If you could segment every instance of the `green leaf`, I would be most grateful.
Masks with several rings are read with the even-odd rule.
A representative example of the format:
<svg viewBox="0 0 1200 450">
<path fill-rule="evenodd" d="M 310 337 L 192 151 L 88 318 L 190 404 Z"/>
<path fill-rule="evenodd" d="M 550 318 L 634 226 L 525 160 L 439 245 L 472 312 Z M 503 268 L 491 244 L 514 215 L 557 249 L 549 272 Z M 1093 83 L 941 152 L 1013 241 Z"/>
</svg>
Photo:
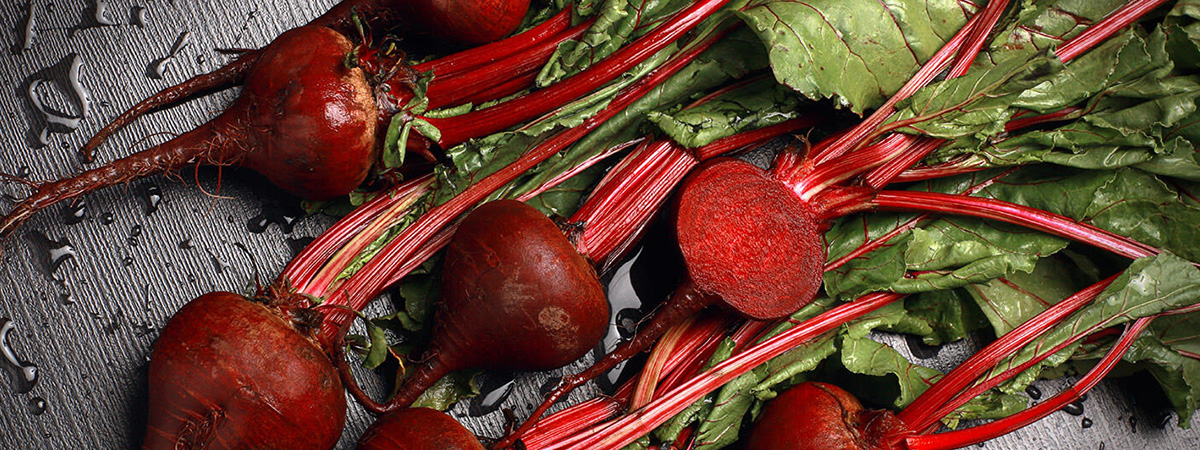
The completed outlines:
<svg viewBox="0 0 1200 450">
<path fill-rule="evenodd" d="M 1200 296 L 1200 270 L 1191 263 L 1169 253 L 1137 260 L 1091 303 L 1008 358 L 991 372 L 993 376 L 1033 358 L 1076 336 L 1123 324 L 1142 317 L 1147 317 L 1195 303 Z M 1052 355 L 1044 361 L 1030 368 L 1001 386 L 1002 391 L 1009 393 L 1020 392 L 1039 376 L 1043 368 L 1057 366 L 1065 362 L 1079 346 L 1077 342 Z"/>
<path fill-rule="evenodd" d="M 733 135 L 745 130 L 755 129 L 777 124 L 800 116 L 801 103 L 791 90 L 769 79 L 762 79 L 723 93 L 718 97 L 707 99 L 699 105 L 689 107 L 679 112 L 651 112 L 647 117 L 673 140 L 686 147 L 693 148 L 704 146 L 716 140 Z"/>
<path fill-rule="evenodd" d="M 596 62 L 609 56 L 635 38 L 644 34 L 655 28 L 664 17 L 686 6 L 689 2 L 682 0 L 606 0 L 595 10 L 596 3 L 581 3 L 576 10 L 583 16 L 596 15 L 595 21 L 578 40 L 569 40 L 559 45 L 555 52 L 539 74 L 536 81 L 537 87 L 545 87 L 563 80 L 586 69 Z"/>
<path fill-rule="evenodd" d="M 367 355 L 362 364 L 366 369 L 376 369 L 387 359 L 389 346 L 387 341 L 385 332 L 383 328 L 375 325 L 368 321 L 367 326 L 369 345 Z"/>
<path fill-rule="evenodd" d="M 939 371 L 911 363 L 894 349 L 865 337 L 857 338 L 845 334 L 841 342 L 841 363 L 853 373 L 878 377 L 892 375 L 898 384 L 900 393 L 892 402 L 893 406 L 901 408 L 909 404 L 942 375 Z"/>
<path fill-rule="evenodd" d="M 1061 258 L 1052 257 L 1039 260 L 1031 273 L 1016 272 L 1010 275 L 983 283 L 968 286 L 964 289 L 974 300 L 991 325 L 996 336 L 1001 336 L 1057 303 L 1099 280 L 1086 278 L 1081 275 L 1075 265 Z"/>
<path fill-rule="evenodd" d="M 1148 332 L 1133 345 L 1125 357 L 1126 361 L 1143 363 L 1160 384 L 1179 416 L 1178 425 L 1182 428 L 1189 428 L 1193 414 L 1200 406 L 1200 354 L 1200 312 L 1156 318 L 1150 326 Z"/>
<path fill-rule="evenodd" d="M 479 395 L 480 391 L 475 381 L 478 371 L 453 373 L 439 380 L 422 394 L 411 406 L 436 409 L 442 411 L 449 409 L 457 401 Z"/>
<path fill-rule="evenodd" d="M 924 322 L 928 331 L 914 334 L 921 336 L 926 345 L 939 345 L 965 338 L 970 332 L 987 326 L 988 322 L 984 314 L 971 298 L 963 289 L 950 289 L 912 295 L 905 299 L 904 307 L 908 315 L 917 321 Z"/>
<path fill-rule="evenodd" d="M 833 98 L 838 104 L 860 114 L 865 110 L 876 107 L 900 88 L 966 21 L 968 13 L 957 0 L 817 0 L 805 2 L 760 0 L 740 10 L 738 14 L 758 35 L 768 50 L 773 71 L 779 81 L 811 99 Z"/>
<path fill-rule="evenodd" d="M 689 65 L 641 98 L 564 152 L 549 159 L 511 185 L 510 198 L 534 189 L 556 174 L 573 168 L 611 147 L 646 135 L 644 128 L 647 115 L 657 111 L 669 110 L 693 97 L 747 75 L 752 72 L 766 67 L 766 59 L 754 36 L 744 30 L 731 33 L 700 55 Z"/>
<path fill-rule="evenodd" d="M 887 291 L 906 293 L 928 292 L 979 283 L 1018 272 L 1031 272 L 1038 259 L 1056 253 L 1068 244 L 1062 239 L 1010 225 L 990 223 L 979 219 L 960 217 L 947 217 L 928 222 L 889 241 L 887 246 L 862 256 L 835 270 L 825 273 L 826 292 L 844 299 L 854 298 L 868 292 Z M 912 219 L 904 215 L 883 215 L 874 213 L 850 218 L 833 227 L 826 235 L 831 247 L 830 255 L 843 255 L 863 243 L 865 236 L 875 240 Z M 908 270 L 923 271 L 919 276 L 905 277 Z M 962 192 L 956 187 L 949 192 Z"/>
<path fill-rule="evenodd" d="M 1046 166 L 1029 166 L 1018 170 L 983 191 L 982 196 L 1005 200 L 1063 215 L 1142 242 L 1172 251 L 1189 260 L 1200 261 L 1200 209 L 1180 192 L 1178 187 L 1146 172 L 1129 168 L 1103 172 L 1071 170 Z"/>
</svg>

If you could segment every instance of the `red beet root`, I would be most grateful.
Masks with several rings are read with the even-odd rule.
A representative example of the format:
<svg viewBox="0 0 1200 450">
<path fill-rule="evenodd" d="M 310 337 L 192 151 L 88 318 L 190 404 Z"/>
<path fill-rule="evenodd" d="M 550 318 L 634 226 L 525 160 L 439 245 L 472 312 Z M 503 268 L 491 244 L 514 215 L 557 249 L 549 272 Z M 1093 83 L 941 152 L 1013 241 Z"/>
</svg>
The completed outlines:
<svg viewBox="0 0 1200 450">
<path fill-rule="evenodd" d="M 302 198 L 316 200 L 328 199 L 349 193 L 364 180 L 375 159 L 376 108 L 371 89 L 362 70 L 346 67 L 345 58 L 355 45 L 342 35 L 328 28 L 307 25 L 285 33 L 267 48 L 247 77 L 242 95 L 223 113 L 204 125 L 167 142 L 71 178 L 40 185 L 35 193 L 20 203 L 0 221 L 0 235 L 6 235 L 42 208 L 112 185 L 197 164 L 243 166 L 263 174 L 275 184 Z"/>
<path fill-rule="evenodd" d="M 795 312 L 812 300 L 820 286 L 825 256 L 817 214 L 811 206 L 801 201 L 783 185 L 755 166 L 740 160 L 722 159 L 707 164 L 689 176 L 681 188 L 676 207 L 676 232 L 689 274 L 698 291 L 720 297 L 727 306 L 748 317 L 756 319 L 776 319 Z"/>
<path fill-rule="evenodd" d="M 563 366 L 581 357 L 603 337 L 609 316 L 608 303 L 596 274 L 589 263 L 581 257 L 555 224 L 540 212 L 521 202 L 501 200 L 484 204 L 468 215 L 458 229 L 446 252 L 441 303 L 431 345 L 421 363 L 384 410 L 389 411 L 409 405 L 427 388 L 447 373 L 468 368 L 481 368 L 532 371 L 547 370 Z"/>
<path fill-rule="evenodd" d="M 382 416 L 368 429 L 359 441 L 357 450 L 484 450 L 484 448 L 471 433 L 455 420 L 441 411 L 425 408 L 412 408 L 402 410 Z"/>
<path fill-rule="evenodd" d="M 423 33 L 450 42 L 462 45 L 476 45 L 494 41 L 509 35 L 520 25 L 529 9 L 529 0 L 443 0 L 395 1 L 403 6 L 408 19 L 404 25 L 418 29 Z"/>
<path fill-rule="evenodd" d="M 135 105 L 107 125 L 89 140 L 81 150 L 85 158 L 90 162 L 96 149 L 117 131 L 145 114 L 174 105 L 191 98 L 241 85 L 258 61 L 271 46 L 262 49 L 250 50 L 242 54 L 234 61 L 213 72 L 196 76 L 178 85 L 167 88 Z M 382 27 L 399 20 L 399 11 L 394 6 L 395 0 L 344 0 L 326 13 L 310 22 L 308 26 L 327 27 L 346 35 L 352 35 L 354 28 L 353 18 L 356 14 L 365 25 Z"/>
<path fill-rule="evenodd" d="M 744 448 L 760 450 L 882 450 L 890 448 L 884 444 L 891 437 L 903 434 L 903 423 L 888 411 L 870 411 L 865 409 L 857 399 L 843 389 L 824 383 L 806 382 L 789 389 L 768 403 L 753 428 Z"/>
<path fill-rule="evenodd" d="M 336 443 L 342 432 L 346 414 L 343 388 L 333 365 L 311 336 L 312 324 L 288 316 L 287 309 L 254 303 L 237 294 L 218 292 L 199 297 L 181 308 L 164 328 L 154 347 L 149 372 L 149 419 L 143 450 L 243 449 L 327 450 Z"/>
</svg>

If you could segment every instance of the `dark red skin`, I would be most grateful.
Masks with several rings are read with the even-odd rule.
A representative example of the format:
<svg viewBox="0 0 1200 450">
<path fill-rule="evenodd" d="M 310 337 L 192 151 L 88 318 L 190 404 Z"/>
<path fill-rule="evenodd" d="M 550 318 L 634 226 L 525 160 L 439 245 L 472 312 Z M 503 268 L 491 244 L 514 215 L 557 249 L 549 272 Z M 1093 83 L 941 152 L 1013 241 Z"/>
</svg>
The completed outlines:
<svg viewBox="0 0 1200 450">
<path fill-rule="evenodd" d="M 458 422 L 441 411 L 425 408 L 409 408 L 387 414 L 377 419 L 361 438 L 356 448 L 360 450 L 484 450 L 484 448 L 472 434 Z"/>
<path fill-rule="evenodd" d="M 841 388 L 829 384 L 814 382 L 805 382 L 786 390 L 766 405 L 753 427 L 743 448 L 759 450 L 894 450 L 899 448 L 890 443 L 900 442 L 897 437 L 903 435 L 904 425 L 889 411 L 867 411 L 855 397 Z"/>
<path fill-rule="evenodd" d="M 751 319 L 770 320 L 786 317 L 811 302 L 821 286 L 825 256 L 819 216 L 814 208 L 802 201 L 784 185 L 756 166 L 737 159 L 718 158 L 701 165 L 682 182 L 675 203 L 676 236 L 690 277 L 639 329 L 636 335 L 581 372 L 564 378 L 516 432 L 501 442 L 500 448 L 507 448 L 514 437 L 524 432 L 554 404 L 572 390 L 649 348 L 674 325 L 711 305 L 721 305 Z"/>
<path fill-rule="evenodd" d="M 240 449 L 327 450 L 335 445 L 342 433 L 346 415 L 345 396 L 340 379 L 329 358 L 302 327 L 298 328 L 283 310 L 252 302 L 240 295 L 224 292 L 205 294 L 183 306 L 164 327 L 154 347 L 149 368 L 149 420 L 143 445 L 144 450 Z"/>
<path fill-rule="evenodd" d="M 676 233 L 689 275 L 698 291 L 721 298 L 721 302 L 749 318 L 764 320 L 786 317 L 812 301 L 821 285 L 825 255 L 818 213 L 813 207 L 802 201 L 784 185 L 756 166 L 737 159 L 715 159 L 705 164 L 688 176 L 681 186 L 676 203 Z"/>
<path fill-rule="evenodd" d="M 39 185 L 36 191 L 0 220 L 0 236 L 9 233 L 39 210 L 105 187 L 198 164 L 247 167 L 260 173 L 285 190 L 306 200 L 326 200 L 347 194 L 363 182 L 376 158 L 376 109 L 372 91 L 361 68 L 346 68 L 345 57 L 355 45 L 342 35 L 326 27 L 307 26 L 292 30 L 280 36 L 257 61 L 246 79 L 242 94 L 225 112 L 203 125 L 174 139 L 71 178 Z"/>
<path fill-rule="evenodd" d="M 476 45 L 498 40 L 512 33 L 523 21 L 529 9 L 529 0 L 396 0 L 403 6 L 407 26 L 438 39 L 460 45 Z"/>
<path fill-rule="evenodd" d="M 139 117 L 151 112 L 172 106 L 186 100 L 242 84 L 257 62 L 267 50 L 263 48 L 244 52 L 234 61 L 210 73 L 199 75 L 177 85 L 169 87 L 138 103 L 108 124 L 88 141 L 81 151 L 88 162 L 92 161 L 95 150 L 116 132 Z M 357 31 L 352 20 L 353 14 L 357 14 L 362 22 L 373 28 L 389 28 L 400 20 L 400 10 L 396 8 L 397 0 L 344 0 L 321 16 L 308 23 L 312 26 L 328 27 L 345 35 L 353 36 Z"/>
<path fill-rule="evenodd" d="M 409 405 L 431 384 L 447 373 L 468 368 L 528 371 L 538 371 L 558 368 L 581 357 L 598 343 L 607 329 L 609 306 L 595 271 L 566 238 L 555 223 L 534 208 L 517 201 L 499 200 L 482 205 L 465 218 L 448 247 L 443 272 L 442 294 L 430 348 L 413 374 L 401 388 L 389 406 L 393 409 Z"/>
<path fill-rule="evenodd" d="M 252 72 L 246 81 L 241 95 L 228 111 L 244 110 L 239 121 L 245 123 L 246 144 L 252 150 L 241 155 L 233 154 L 228 160 L 261 173 L 276 185 L 301 198 L 313 200 L 326 200 L 348 194 L 362 183 L 376 159 L 375 138 L 375 104 L 371 88 L 362 70 L 345 68 L 345 55 L 354 49 L 354 44 L 339 33 L 325 27 L 302 27 L 279 36 L 257 64 L 264 69 Z"/>
</svg>

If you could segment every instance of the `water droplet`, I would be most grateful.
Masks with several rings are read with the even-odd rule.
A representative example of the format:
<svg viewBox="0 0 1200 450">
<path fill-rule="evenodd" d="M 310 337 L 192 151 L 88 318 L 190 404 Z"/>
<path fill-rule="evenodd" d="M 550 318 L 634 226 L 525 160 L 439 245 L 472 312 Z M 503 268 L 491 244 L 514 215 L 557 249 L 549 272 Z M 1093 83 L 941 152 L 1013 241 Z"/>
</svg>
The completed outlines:
<svg viewBox="0 0 1200 450">
<path fill-rule="evenodd" d="M 1136 415 L 1131 415 L 1128 419 L 1128 423 L 1130 427 L 1130 432 L 1136 434 L 1137 432 L 1137 424 L 1138 420 Z"/>
<path fill-rule="evenodd" d="M 230 264 L 220 259 L 210 250 L 205 250 L 209 255 L 216 274 L 222 274 L 228 269 L 233 268 Z"/>
<path fill-rule="evenodd" d="M 191 42 L 191 33 L 185 30 L 177 37 L 167 55 L 164 56 L 151 62 L 147 70 L 147 74 L 150 78 L 157 79 L 163 79 L 168 68 L 175 60 L 181 50 Z"/>
<path fill-rule="evenodd" d="M 1164 429 L 1168 427 L 1173 419 L 1173 415 L 1171 411 L 1163 411 L 1160 415 L 1158 419 L 1157 424 L 1158 429 Z"/>
<path fill-rule="evenodd" d="M 16 176 L 20 178 L 28 179 L 32 173 L 30 166 L 23 166 L 18 169 Z"/>
<path fill-rule="evenodd" d="M 133 265 L 134 264 L 134 260 L 131 256 L 127 256 L 122 259 L 122 263 L 125 267 L 129 267 Z"/>
<path fill-rule="evenodd" d="M 10 319 L 0 317 L 0 353 L 3 357 L 3 364 L 17 393 L 26 393 L 32 390 L 38 380 L 38 370 L 37 366 L 23 360 L 17 356 L 11 345 L 9 337 L 16 326 Z"/>
<path fill-rule="evenodd" d="M 64 238 L 62 241 L 54 241 L 41 232 L 34 231 L 27 234 L 33 244 L 35 249 L 40 256 L 38 259 L 41 267 L 45 275 L 52 278 L 59 268 L 67 261 L 75 258 L 76 252 L 69 240 Z"/>
<path fill-rule="evenodd" d="M 252 218 L 247 221 L 247 229 L 251 232 L 257 234 L 263 233 L 268 229 L 271 224 L 277 224 L 280 228 L 283 234 L 291 234 L 295 225 L 304 214 L 304 211 L 295 204 L 286 205 L 276 202 L 271 202 L 263 206 L 263 211 L 258 215 Z"/>
<path fill-rule="evenodd" d="M 539 388 L 539 397 L 544 398 L 550 395 L 555 388 L 557 388 L 561 380 L 561 377 L 550 377 L 544 381 Z"/>
<path fill-rule="evenodd" d="M 189 250 L 195 248 L 195 244 L 191 238 L 188 238 L 178 243 L 178 248 L 185 250 Z"/>
<path fill-rule="evenodd" d="M 112 225 L 115 221 L 115 215 L 111 212 L 107 212 L 102 215 L 101 222 L 104 225 Z"/>
<path fill-rule="evenodd" d="M 87 203 L 84 197 L 80 197 L 72 204 L 68 205 L 63 214 L 64 223 L 68 225 L 73 225 L 81 223 L 85 220 L 87 213 Z"/>
<path fill-rule="evenodd" d="M 35 130 L 40 146 L 50 145 L 50 133 L 69 133 L 78 129 L 82 120 L 88 117 L 91 101 L 90 93 L 83 85 L 80 80 L 83 62 L 79 55 L 72 53 L 56 64 L 40 73 L 54 74 L 59 72 L 56 68 L 69 63 L 66 80 L 50 78 L 35 78 L 27 82 L 26 89 L 26 94 L 34 110 L 40 117 L 34 121 Z M 74 115 L 52 109 L 47 106 L 43 98 L 43 87 L 50 89 L 54 86 L 66 86 L 69 90 L 70 97 L 75 104 L 78 114 Z M 47 77 L 52 75 L 43 75 Z"/>
<path fill-rule="evenodd" d="M 155 325 L 148 322 L 144 323 L 135 324 L 133 328 L 134 332 L 137 337 L 144 337 L 153 334 L 157 329 Z"/>
<path fill-rule="evenodd" d="M 43 414 L 47 411 L 48 407 L 47 401 L 40 397 L 33 397 L 28 401 L 27 405 L 27 409 L 30 414 L 37 416 L 39 416 Z"/>
<path fill-rule="evenodd" d="M 1035 386 L 1031 385 L 1026 388 L 1025 392 L 1031 399 L 1036 400 L 1040 400 L 1042 396 L 1042 392 Z"/>
<path fill-rule="evenodd" d="M 52 280 L 54 283 L 58 292 L 58 299 L 61 304 L 66 305 L 72 305 L 76 303 L 76 301 L 72 287 L 72 284 L 64 277 L 53 277 Z"/>
<path fill-rule="evenodd" d="M 189 273 L 186 277 L 187 281 L 190 283 L 196 283 L 197 279 L 197 277 L 193 274 Z"/>
<path fill-rule="evenodd" d="M 158 211 L 160 206 L 163 201 L 163 195 L 160 187 L 156 185 L 147 185 L 142 189 L 143 199 L 145 206 L 145 214 L 148 216 Z"/>
<path fill-rule="evenodd" d="M 645 314 L 639 310 L 634 308 L 626 308 L 618 312 L 616 317 L 615 324 L 620 335 L 621 339 L 630 339 L 635 335 L 638 327 Z"/>
<path fill-rule="evenodd" d="M 498 410 L 503 403 L 510 397 L 514 390 L 516 382 L 515 378 L 496 386 L 493 380 L 499 377 L 488 377 L 481 388 L 482 394 L 471 399 L 468 408 L 468 414 L 475 417 L 487 415 Z"/>
<path fill-rule="evenodd" d="M 1084 412 L 1084 407 L 1081 399 L 1064 406 L 1061 410 L 1066 413 L 1075 416 L 1081 416 Z"/>
<path fill-rule="evenodd" d="M 1081 421 L 1081 428 L 1086 429 L 1087 429 L 1093 426 L 1093 420 L 1085 417 Z"/>
<path fill-rule="evenodd" d="M 129 234 L 129 238 L 136 238 L 142 235 L 144 229 L 142 225 L 138 224 L 131 227 Z"/>
<path fill-rule="evenodd" d="M 149 24 L 148 17 L 148 12 L 147 8 L 140 6 L 134 6 L 131 11 L 131 23 L 139 27 L 144 28 Z"/>
<path fill-rule="evenodd" d="M 93 17 L 96 23 L 106 26 L 111 26 L 118 25 L 118 23 L 112 19 L 108 17 L 107 12 L 108 12 L 109 2 L 105 0 L 96 0 Z"/>
<path fill-rule="evenodd" d="M 23 38 L 21 48 L 16 52 L 19 53 L 31 50 L 33 46 L 34 42 L 37 37 L 37 22 L 35 9 L 35 5 L 33 1 L 28 1 L 27 15 L 22 29 L 21 29 Z"/>
</svg>

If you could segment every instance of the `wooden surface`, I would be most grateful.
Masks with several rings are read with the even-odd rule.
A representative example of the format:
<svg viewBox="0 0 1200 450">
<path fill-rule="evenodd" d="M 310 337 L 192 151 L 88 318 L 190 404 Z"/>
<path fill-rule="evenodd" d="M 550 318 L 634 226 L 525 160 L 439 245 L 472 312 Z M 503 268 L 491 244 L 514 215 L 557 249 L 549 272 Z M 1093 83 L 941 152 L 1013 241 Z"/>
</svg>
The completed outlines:
<svg viewBox="0 0 1200 450">
<path fill-rule="evenodd" d="M 167 319 L 184 301 L 213 290 L 245 291 L 257 278 L 266 282 L 278 273 L 303 238 L 315 236 L 332 221 L 326 217 L 300 218 L 289 233 L 276 223 L 257 233 L 257 217 L 280 211 L 279 194 L 251 176 L 185 171 L 177 177 L 158 177 L 88 195 L 81 222 L 71 219 L 77 208 L 60 205 L 38 216 L 4 243 L 0 264 L 0 319 L 10 319 L 14 328 L 7 343 L 18 359 L 37 365 L 38 381 L 29 392 L 21 393 L 12 376 L 0 382 L 0 449 L 128 449 L 138 447 L 145 408 L 145 370 L 151 344 Z M 139 99 L 194 74 L 210 71 L 228 59 L 213 49 L 259 47 L 284 30 L 313 18 L 332 4 L 333 0 L 170 1 L 100 1 L 103 20 L 96 20 L 97 2 L 80 0 L 55 2 L 33 1 L 36 36 L 29 51 L 14 53 L 24 45 L 27 8 L 23 1 L 0 4 L 1 53 L 0 58 L 0 172 L 19 175 L 27 166 L 32 180 L 43 180 L 72 174 L 93 166 L 82 163 L 75 152 L 92 132 Z M 991 449 L 1200 449 L 1198 431 L 1159 426 L 1162 411 L 1140 406 L 1129 392 L 1105 383 L 1086 403 L 1082 417 L 1059 413 L 1028 429 L 986 444 Z M 502 424 L 500 405 L 524 415 L 536 399 L 547 375 L 527 373 L 508 385 L 511 374 L 495 374 L 486 383 L 494 395 L 463 402 L 453 410 L 474 432 L 495 437 Z M 184 131 L 210 118 L 233 96 L 229 92 L 192 102 L 134 123 L 99 150 L 100 162 L 127 154 L 146 136 L 154 143 L 165 138 L 154 133 Z M 81 114 L 68 82 L 73 54 L 82 62 L 80 83 L 90 93 L 91 107 L 75 132 L 49 134 L 49 146 L 37 146 L 39 128 L 45 124 L 26 93 L 33 83 L 49 108 L 73 117 Z M 341 449 L 349 449 L 371 418 L 353 403 Z M 148 77 L 184 32 L 191 34 L 161 80 Z M 919 362 L 944 368 L 967 351 L 961 345 Z M 0 211 L 26 191 L 15 183 L 0 185 Z M 907 349 L 903 339 L 881 335 L 903 350 Z M 162 200 L 154 210 L 153 188 L 160 190 Z M 1062 383 L 1041 384 L 1048 395 Z M 55 267 L 51 256 L 69 255 Z M 1080 425 L 1085 417 L 1093 423 L 1089 429 Z"/>
</svg>

